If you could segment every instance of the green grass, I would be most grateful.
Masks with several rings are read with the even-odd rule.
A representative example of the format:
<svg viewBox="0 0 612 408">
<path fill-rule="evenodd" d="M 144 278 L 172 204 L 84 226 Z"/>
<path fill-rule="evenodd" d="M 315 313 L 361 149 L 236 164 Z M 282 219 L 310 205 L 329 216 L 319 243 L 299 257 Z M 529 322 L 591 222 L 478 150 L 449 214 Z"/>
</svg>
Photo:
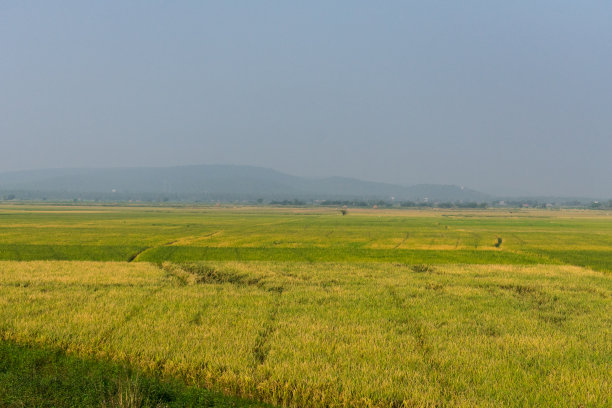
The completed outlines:
<svg viewBox="0 0 612 408">
<path fill-rule="evenodd" d="M 123 246 L 93 245 L 76 245 L 48 244 L 44 245 L 36 244 L 32 245 L 14 244 L 5 244 L 0 247 L 0 260 L 18 260 L 22 261 L 41 260 L 80 260 L 103 261 L 129 261 L 133 255 L 147 249 L 143 247 Z"/>
<path fill-rule="evenodd" d="M 182 382 L 165 380 L 145 375 L 127 367 L 114 363 L 66 355 L 62 350 L 18 344 L 7 341 L 0 341 L 0 406 L 11 407 L 143 407 L 251 407 L 264 405 L 228 397 L 199 388 L 187 387 Z"/>
<path fill-rule="evenodd" d="M 554 259 L 561 263 L 589 267 L 596 270 L 605 271 L 612 271 L 612 252 L 609 250 L 559 250 L 555 251 L 547 250 L 540 250 L 539 253 L 544 256 Z"/>
</svg>

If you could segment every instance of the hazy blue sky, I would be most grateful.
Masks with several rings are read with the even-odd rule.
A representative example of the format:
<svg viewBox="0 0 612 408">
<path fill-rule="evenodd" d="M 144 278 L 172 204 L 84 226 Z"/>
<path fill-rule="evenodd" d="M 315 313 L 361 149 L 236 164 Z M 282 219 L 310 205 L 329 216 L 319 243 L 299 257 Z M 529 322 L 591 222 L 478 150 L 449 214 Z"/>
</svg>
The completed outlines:
<svg viewBox="0 0 612 408">
<path fill-rule="evenodd" d="M 242 1 L 238 2 L 103 1 L 4 1 L 0 2 L 0 171 L 55 167 L 155 166 L 223 163 L 259 165 L 302 176 L 345 176 L 404 184 L 427 183 L 459 184 L 493 193 L 576 194 L 612 197 L 612 2 L 608 1 L 315 1 L 293 2 Z"/>
</svg>

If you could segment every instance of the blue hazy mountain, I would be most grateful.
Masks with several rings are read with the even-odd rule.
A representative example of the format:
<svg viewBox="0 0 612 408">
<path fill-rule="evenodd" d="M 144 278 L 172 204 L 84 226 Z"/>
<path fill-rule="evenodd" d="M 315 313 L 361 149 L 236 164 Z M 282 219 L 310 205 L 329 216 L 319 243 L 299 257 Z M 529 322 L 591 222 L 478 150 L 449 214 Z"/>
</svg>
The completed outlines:
<svg viewBox="0 0 612 408">
<path fill-rule="evenodd" d="M 114 194 L 120 197 L 151 195 L 169 195 L 175 198 L 188 199 L 295 199 L 387 199 L 424 201 L 487 201 L 493 198 L 489 195 L 458 186 L 425 184 L 412 186 L 405 186 L 340 177 L 319 178 L 315 179 L 290 175 L 274 170 L 260 167 L 231 165 L 196 165 L 192 166 L 121 168 L 85 168 L 34 170 L 4 173 L 0 173 L 0 191 L 17 191 L 44 194 L 52 198 L 77 194 L 82 197 L 99 197 Z"/>
</svg>

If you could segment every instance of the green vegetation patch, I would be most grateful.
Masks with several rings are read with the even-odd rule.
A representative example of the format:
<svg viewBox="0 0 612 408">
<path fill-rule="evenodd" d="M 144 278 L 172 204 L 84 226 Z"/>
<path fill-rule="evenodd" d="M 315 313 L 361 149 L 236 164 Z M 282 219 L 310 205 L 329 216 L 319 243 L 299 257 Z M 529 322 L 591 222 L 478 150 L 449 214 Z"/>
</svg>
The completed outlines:
<svg viewBox="0 0 612 408">
<path fill-rule="evenodd" d="M 612 271 L 612 249 L 607 251 L 599 250 L 565 250 L 561 251 L 541 250 L 538 252 L 543 255 L 557 260 L 561 263 L 569 264 L 593 268 L 593 269 L 603 271 Z"/>
<path fill-rule="evenodd" d="M 17 344 L 9 341 L 0 341 L 0 406 L 17 407 L 142 407 L 246 407 L 264 406 L 262 404 L 225 396 L 201 388 L 189 387 L 176 380 L 160 379 L 116 363 L 95 360 L 68 355 L 60 349 Z"/>
<path fill-rule="evenodd" d="M 35 245 L 17 244 L 13 245 L 9 244 L 0 244 L 0 260 L 32 261 L 35 260 L 79 260 L 102 261 L 130 261 L 134 255 L 145 249 L 141 247 L 131 246 L 86 245 L 71 245 L 55 244 Z"/>
</svg>

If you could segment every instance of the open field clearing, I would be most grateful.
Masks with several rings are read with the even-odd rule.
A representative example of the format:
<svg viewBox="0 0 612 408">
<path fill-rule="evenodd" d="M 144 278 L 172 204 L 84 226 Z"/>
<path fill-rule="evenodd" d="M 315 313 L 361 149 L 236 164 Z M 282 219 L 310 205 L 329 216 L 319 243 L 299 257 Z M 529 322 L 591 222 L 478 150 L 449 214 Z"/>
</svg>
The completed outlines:
<svg viewBox="0 0 612 408">
<path fill-rule="evenodd" d="M 118 378 L 138 387 L 142 407 L 153 403 L 216 406 L 248 404 L 238 400 L 225 400 L 215 392 L 283 406 L 306 407 L 345 406 L 611 406 L 612 393 L 612 217 L 603 212 L 553 211 L 350 211 L 346 217 L 331 209 L 95 207 L 1 207 L 0 212 L 0 389 L 0 405 L 41 405 L 42 398 L 16 386 L 21 371 L 26 370 L 34 383 L 55 384 L 45 376 L 51 366 L 89 367 L 109 389 L 80 401 L 80 383 L 75 380 L 67 398 L 49 405 L 117 405 Z M 61 369 L 62 378 L 79 378 L 82 371 Z M 160 388 L 173 398 L 157 399 Z M 25 356 L 17 362 L 9 356 L 16 354 Z"/>
<path fill-rule="evenodd" d="M 612 271 L 612 214 L 606 212 L 590 211 L 494 210 L 481 211 L 403 210 L 349 210 L 349 215 L 341 216 L 338 210 L 326 208 L 283 209 L 251 207 L 237 208 L 191 207 L 166 208 L 152 207 L 108 207 L 0 206 L 0 260 L 70 260 L 176 262 L 207 260 L 326 262 L 372 262 L 492 264 L 571 264 Z"/>
</svg>

